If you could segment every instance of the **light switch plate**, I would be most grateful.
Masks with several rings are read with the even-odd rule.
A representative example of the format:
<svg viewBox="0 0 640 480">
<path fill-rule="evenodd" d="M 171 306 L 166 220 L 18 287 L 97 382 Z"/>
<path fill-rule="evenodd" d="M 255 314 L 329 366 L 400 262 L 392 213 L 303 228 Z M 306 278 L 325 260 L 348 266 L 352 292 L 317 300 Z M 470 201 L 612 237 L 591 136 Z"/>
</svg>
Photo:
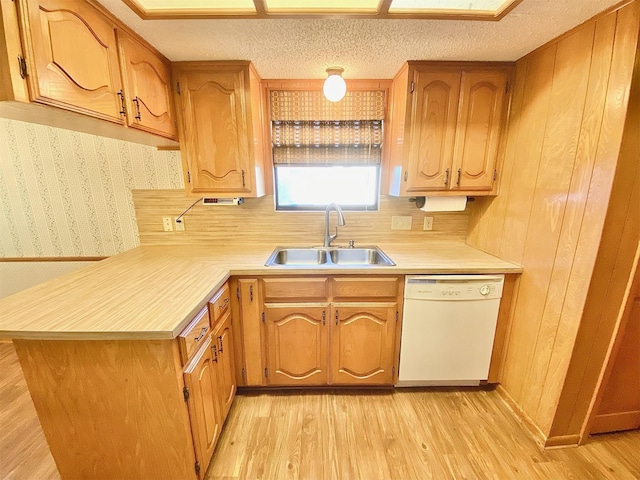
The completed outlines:
<svg viewBox="0 0 640 480">
<path fill-rule="evenodd" d="M 430 231 L 433 229 L 433 217 L 432 217 L 426 216 L 428 217 L 424 217 L 423 228 L 423 230 Z"/>
<path fill-rule="evenodd" d="M 169 232 L 173 231 L 173 219 L 170 217 L 162 217 L 163 224 L 163 228 L 165 232 Z"/>
<path fill-rule="evenodd" d="M 177 222 L 176 219 L 174 219 L 175 231 L 185 231 L 185 220 L 183 216 L 180 220 L 180 222 Z"/>
</svg>

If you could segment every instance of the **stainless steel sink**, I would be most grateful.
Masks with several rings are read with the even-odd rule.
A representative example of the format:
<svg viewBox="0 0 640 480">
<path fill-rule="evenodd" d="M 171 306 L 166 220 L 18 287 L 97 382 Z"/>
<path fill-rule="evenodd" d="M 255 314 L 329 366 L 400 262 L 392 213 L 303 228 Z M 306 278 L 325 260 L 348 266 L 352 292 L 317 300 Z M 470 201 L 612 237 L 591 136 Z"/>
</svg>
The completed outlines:
<svg viewBox="0 0 640 480">
<path fill-rule="evenodd" d="M 313 267 L 352 268 L 387 266 L 392 266 L 396 264 L 383 252 L 376 245 L 357 248 L 335 247 L 276 247 L 264 266 L 273 267 L 283 267 L 296 268 Z"/>
</svg>

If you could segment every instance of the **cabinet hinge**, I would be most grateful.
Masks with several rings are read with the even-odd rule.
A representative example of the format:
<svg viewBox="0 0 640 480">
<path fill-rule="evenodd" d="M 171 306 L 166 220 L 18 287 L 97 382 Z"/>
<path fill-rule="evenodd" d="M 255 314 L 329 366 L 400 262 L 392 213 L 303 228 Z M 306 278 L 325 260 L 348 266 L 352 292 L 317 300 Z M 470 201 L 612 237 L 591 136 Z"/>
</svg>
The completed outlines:
<svg viewBox="0 0 640 480">
<path fill-rule="evenodd" d="M 200 466 L 199 462 L 197 460 L 195 463 L 195 471 L 197 475 L 199 475 L 201 467 Z"/>
<path fill-rule="evenodd" d="M 497 178 L 497 171 L 498 170 L 494 169 L 493 180 L 494 182 Z"/>
<path fill-rule="evenodd" d="M 243 170 L 241 170 L 242 184 L 243 189 L 245 186 L 245 171 Z"/>
<path fill-rule="evenodd" d="M 21 55 L 18 55 L 17 60 L 18 58 L 19 68 L 19 72 L 22 79 L 25 79 L 28 75 L 27 66 L 25 58 Z"/>
<path fill-rule="evenodd" d="M 242 378 L 245 379 L 246 379 L 246 375 L 245 368 L 242 368 L 241 373 Z"/>
<path fill-rule="evenodd" d="M 510 82 L 507 82 L 505 86 L 505 94 L 509 92 L 510 90 Z"/>
<path fill-rule="evenodd" d="M 180 96 L 181 92 L 181 86 L 180 82 L 177 82 L 177 92 Z"/>
<path fill-rule="evenodd" d="M 406 170 L 404 173 L 404 181 L 406 182 L 408 178 L 408 173 Z"/>
<path fill-rule="evenodd" d="M 265 377 L 268 377 L 268 368 L 266 368 L 265 367 L 264 372 Z"/>
<path fill-rule="evenodd" d="M 188 171 L 187 173 L 188 183 L 191 183 L 190 172 Z"/>
<path fill-rule="evenodd" d="M 392 375 L 395 375 L 395 366 L 392 366 Z"/>
<path fill-rule="evenodd" d="M 415 82 L 413 81 L 411 82 L 410 93 L 413 93 L 415 88 Z"/>
<path fill-rule="evenodd" d="M 395 317 L 396 323 L 399 319 L 399 313 L 400 312 L 396 311 Z"/>
<path fill-rule="evenodd" d="M 190 392 L 188 387 L 186 386 L 184 386 L 183 391 L 184 400 L 187 402 L 190 396 Z"/>
<path fill-rule="evenodd" d="M 240 299 L 240 289 L 238 286 L 236 290 L 236 295 L 237 299 Z"/>
<path fill-rule="evenodd" d="M 262 318 L 262 323 L 265 323 L 265 312 L 262 312 L 261 316 Z"/>
</svg>

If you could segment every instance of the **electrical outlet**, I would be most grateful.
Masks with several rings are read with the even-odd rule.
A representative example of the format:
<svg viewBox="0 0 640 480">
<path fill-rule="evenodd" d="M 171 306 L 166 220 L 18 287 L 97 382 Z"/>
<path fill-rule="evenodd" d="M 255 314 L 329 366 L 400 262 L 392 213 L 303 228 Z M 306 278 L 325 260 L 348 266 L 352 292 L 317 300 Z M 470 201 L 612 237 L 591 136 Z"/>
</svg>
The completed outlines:
<svg viewBox="0 0 640 480">
<path fill-rule="evenodd" d="M 177 216 L 175 220 L 174 218 L 175 224 L 175 231 L 185 231 L 185 220 L 183 216 L 178 223 L 177 219 Z"/>
<path fill-rule="evenodd" d="M 164 231 L 167 232 L 173 231 L 173 221 L 171 217 L 162 217 Z"/>
<path fill-rule="evenodd" d="M 392 216 L 392 220 L 391 227 L 392 230 L 411 230 L 412 222 L 412 216 Z"/>
<path fill-rule="evenodd" d="M 423 230 L 431 231 L 433 228 L 433 217 L 424 217 L 423 228 Z"/>
</svg>

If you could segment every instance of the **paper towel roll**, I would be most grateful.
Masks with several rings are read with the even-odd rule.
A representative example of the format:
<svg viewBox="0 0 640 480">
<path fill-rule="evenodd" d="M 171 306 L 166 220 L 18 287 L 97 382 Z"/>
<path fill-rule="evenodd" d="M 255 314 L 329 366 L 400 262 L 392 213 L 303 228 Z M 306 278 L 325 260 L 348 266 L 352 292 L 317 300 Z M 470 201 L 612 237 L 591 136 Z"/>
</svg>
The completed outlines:
<svg viewBox="0 0 640 480">
<path fill-rule="evenodd" d="M 436 212 L 459 211 L 465 211 L 467 200 L 467 196 L 439 196 L 437 197 L 425 197 L 425 205 L 419 210 L 426 212 Z"/>
</svg>

